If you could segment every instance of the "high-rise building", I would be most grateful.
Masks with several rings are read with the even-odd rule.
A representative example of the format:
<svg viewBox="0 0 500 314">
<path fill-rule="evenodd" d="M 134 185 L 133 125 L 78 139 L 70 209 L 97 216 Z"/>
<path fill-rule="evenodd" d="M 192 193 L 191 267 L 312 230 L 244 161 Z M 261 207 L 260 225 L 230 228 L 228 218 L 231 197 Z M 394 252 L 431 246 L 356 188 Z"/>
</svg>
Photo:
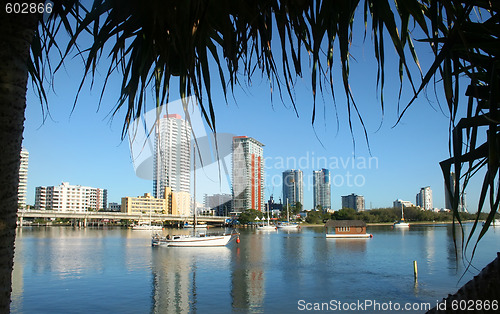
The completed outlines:
<svg viewBox="0 0 500 314">
<path fill-rule="evenodd" d="M 35 209 L 40 210 L 48 209 L 62 211 L 70 210 L 74 211 L 99 210 L 107 208 L 107 190 L 105 189 L 95 188 L 77 185 L 71 185 L 67 182 L 62 182 L 62 184 L 58 186 L 40 186 L 35 188 Z"/>
<path fill-rule="evenodd" d="M 346 196 L 342 196 L 342 208 L 349 208 L 353 209 L 357 211 L 364 211 L 365 209 L 365 201 L 364 196 L 358 195 L 357 195 L 353 193 L 351 194 Z"/>
<path fill-rule="evenodd" d="M 262 211 L 265 209 L 264 193 L 264 166 L 263 149 L 264 145 L 258 141 L 250 137 L 244 136 L 233 137 L 232 175 L 232 181 L 233 211 L 237 212 L 241 212 L 248 209 L 256 209 Z"/>
<path fill-rule="evenodd" d="M 21 156 L 19 172 L 18 198 L 18 207 L 23 209 L 26 205 L 27 189 L 28 167 L 29 156 L 29 152 L 23 147 L 21 151 Z"/>
<path fill-rule="evenodd" d="M 155 144 L 153 182 L 153 196 L 159 198 L 165 198 L 163 194 L 166 187 L 170 187 L 174 192 L 190 192 L 191 150 L 191 128 L 188 122 L 183 119 L 177 114 L 169 114 L 158 120 L 155 129 Z"/>
<path fill-rule="evenodd" d="M 331 210 L 331 193 L 330 170 L 322 168 L 324 169 L 313 171 L 313 197 L 314 209 L 317 209 L 319 205 L 324 212 Z"/>
<path fill-rule="evenodd" d="M 419 192 L 416 196 L 416 205 L 426 210 L 432 210 L 433 208 L 432 190 L 431 190 L 430 186 L 426 186 L 428 187 L 422 187 Z"/>
<path fill-rule="evenodd" d="M 294 205 L 298 202 L 303 205 L 304 204 L 303 199 L 303 173 L 301 170 L 297 170 L 291 169 L 293 170 L 288 170 L 283 172 L 283 180 L 282 185 L 283 195 L 283 199 L 286 204 L 288 199 L 288 204 Z"/>
<path fill-rule="evenodd" d="M 466 193 L 464 190 L 462 194 L 462 192 L 459 193 L 461 194 L 459 199 L 458 210 L 461 212 L 467 212 L 466 205 Z M 452 206 L 450 194 L 446 186 L 446 182 L 444 183 L 445 197 L 445 208 L 448 209 L 452 209 Z M 451 195 L 453 195 L 455 190 L 455 173 L 451 171 L 449 178 L 450 182 L 449 183 L 450 185 Z"/>
</svg>

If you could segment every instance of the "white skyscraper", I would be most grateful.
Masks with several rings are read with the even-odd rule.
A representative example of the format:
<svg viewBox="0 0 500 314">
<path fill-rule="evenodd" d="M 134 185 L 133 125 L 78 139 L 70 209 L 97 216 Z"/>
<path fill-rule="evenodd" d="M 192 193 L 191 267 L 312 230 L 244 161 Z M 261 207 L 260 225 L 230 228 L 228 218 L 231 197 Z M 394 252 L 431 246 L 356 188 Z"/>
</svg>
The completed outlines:
<svg viewBox="0 0 500 314">
<path fill-rule="evenodd" d="M 417 195 L 416 198 L 417 206 L 419 206 L 423 209 L 428 210 L 432 210 L 433 208 L 432 190 L 431 190 L 430 186 L 426 186 L 428 187 L 423 187 Z"/>
<path fill-rule="evenodd" d="M 317 209 L 318 206 L 321 206 L 322 210 L 325 212 L 331 209 L 331 194 L 330 171 L 327 169 L 322 169 L 317 171 L 313 171 L 313 194 L 314 209 Z"/>
<path fill-rule="evenodd" d="M 19 173 L 18 199 L 18 206 L 19 208 L 24 207 L 26 206 L 27 186 L 28 170 L 29 152 L 24 148 L 22 148 L 21 153 L 21 157 Z"/>
<path fill-rule="evenodd" d="M 288 170 L 283 172 L 283 180 L 282 185 L 283 191 L 283 200 L 284 202 L 288 201 L 290 205 L 295 205 L 296 201 L 303 205 L 303 173 L 301 170 L 297 170 L 291 169 L 293 170 Z"/>
<path fill-rule="evenodd" d="M 188 122 L 183 119 L 177 114 L 170 114 L 165 116 L 157 122 L 155 132 L 155 144 L 153 182 L 153 195 L 157 198 L 164 198 L 165 187 L 170 187 L 173 192 L 190 192 L 191 148 L 191 128 Z"/>
<path fill-rule="evenodd" d="M 265 210 L 264 193 L 264 171 L 263 144 L 250 137 L 244 136 L 233 137 L 232 177 L 233 211 L 241 212 L 248 209 Z"/>
</svg>

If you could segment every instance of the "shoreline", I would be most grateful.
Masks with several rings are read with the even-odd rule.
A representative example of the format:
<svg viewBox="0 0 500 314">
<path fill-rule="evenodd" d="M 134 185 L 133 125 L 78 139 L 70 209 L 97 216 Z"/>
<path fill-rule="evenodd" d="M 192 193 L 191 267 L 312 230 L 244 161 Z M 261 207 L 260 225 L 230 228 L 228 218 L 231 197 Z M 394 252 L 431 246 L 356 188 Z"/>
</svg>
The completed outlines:
<svg viewBox="0 0 500 314">
<path fill-rule="evenodd" d="M 411 225 L 429 225 L 448 224 L 452 224 L 453 222 L 454 221 L 419 221 L 417 222 L 409 222 L 411 227 Z M 368 227 L 369 226 L 389 226 L 394 224 L 394 222 L 382 222 L 380 223 L 366 223 Z M 323 227 L 326 225 L 324 224 L 309 224 L 301 223 L 300 226 L 303 227 Z M 472 223 L 475 221 L 473 220 L 465 220 L 467 221 L 462 221 L 462 223 Z M 458 222 L 454 222 L 456 223 L 458 224 Z"/>
</svg>

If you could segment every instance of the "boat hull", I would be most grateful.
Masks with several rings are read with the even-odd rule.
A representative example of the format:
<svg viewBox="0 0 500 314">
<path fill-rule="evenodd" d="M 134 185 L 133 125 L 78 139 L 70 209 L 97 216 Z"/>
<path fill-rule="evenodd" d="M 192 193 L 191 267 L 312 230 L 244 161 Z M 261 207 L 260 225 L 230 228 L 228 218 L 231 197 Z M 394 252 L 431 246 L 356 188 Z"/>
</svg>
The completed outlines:
<svg viewBox="0 0 500 314">
<path fill-rule="evenodd" d="M 341 239 L 352 238 L 371 238 L 374 236 L 371 234 L 366 233 L 364 234 L 326 234 L 326 238 L 337 238 Z"/>
<path fill-rule="evenodd" d="M 409 223 L 395 223 L 394 226 L 396 228 L 407 228 L 409 227 Z"/>
<path fill-rule="evenodd" d="M 234 235 L 223 235 L 221 236 L 175 236 L 171 239 L 161 238 L 162 239 L 153 238 L 152 243 L 153 246 L 179 247 L 207 247 L 226 246 L 230 242 Z"/>
<path fill-rule="evenodd" d="M 278 229 L 287 230 L 295 230 L 299 228 L 299 225 L 278 225 L 277 227 Z"/>
<path fill-rule="evenodd" d="M 161 231 L 163 228 L 160 226 L 134 226 L 133 225 L 132 230 L 149 231 L 153 230 L 156 231 Z"/>
<path fill-rule="evenodd" d="M 269 225 L 263 225 L 265 226 L 261 226 L 257 227 L 257 230 L 264 231 L 275 231 L 277 227 Z"/>
</svg>

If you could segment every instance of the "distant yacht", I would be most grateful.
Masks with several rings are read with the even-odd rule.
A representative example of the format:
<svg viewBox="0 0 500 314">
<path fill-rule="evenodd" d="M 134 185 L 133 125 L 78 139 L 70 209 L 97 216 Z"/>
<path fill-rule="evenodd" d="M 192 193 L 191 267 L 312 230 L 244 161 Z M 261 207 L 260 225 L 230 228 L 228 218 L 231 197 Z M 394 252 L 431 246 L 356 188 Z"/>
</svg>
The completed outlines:
<svg viewBox="0 0 500 314">
<path fill-rule="evenodd" d="M 500 219 L 494 219 L 496 220 L 492 220 L 490 224 L 490 226 L 495 227 L 500 227 Z M 482 222 L 483 227 L 484 226 L 486 222 Z"/>
<path fill-rule="evenodd" d="M 162 230 L 163 227 L 159 225 L 152 225 L 150 221 L 149 223 L 147 222 L 139 221 L 137 224 L 132 226 L 132 230 L 155 230 L 157 231 Z"/>
<path fill-rule="evenodd" d="M 404 205 L 402 205 L 401 214 L 401 218 L 398 222 L 394 223 L 394 227 L 399 228 L 407 228 L 409 227 L 409 223 L 406 222 L 404 218 Z"/>
<path fill-rule="evenodd" d="M 277 228 L 285 230 L 294 230 L 299 228 L 299 225 L 295 223 L 290 223 L 288 204 L 288 197 L 286 201 L 287 213 L 287 221 L 285 222 L 281 222 L 281 223 L 277 225 Z"/>
<path fill-rule="evenodd" d="M 257 227 L 257 230 L 266 231 L 272 231 L 276 230 L 276 226 L 275 225 L 271 225 L 269 221 L 270 221 L 269 214 L 269 209 L 266 203 L 267 215 L 267 224 L 261 225 Z"/>
</svg>

